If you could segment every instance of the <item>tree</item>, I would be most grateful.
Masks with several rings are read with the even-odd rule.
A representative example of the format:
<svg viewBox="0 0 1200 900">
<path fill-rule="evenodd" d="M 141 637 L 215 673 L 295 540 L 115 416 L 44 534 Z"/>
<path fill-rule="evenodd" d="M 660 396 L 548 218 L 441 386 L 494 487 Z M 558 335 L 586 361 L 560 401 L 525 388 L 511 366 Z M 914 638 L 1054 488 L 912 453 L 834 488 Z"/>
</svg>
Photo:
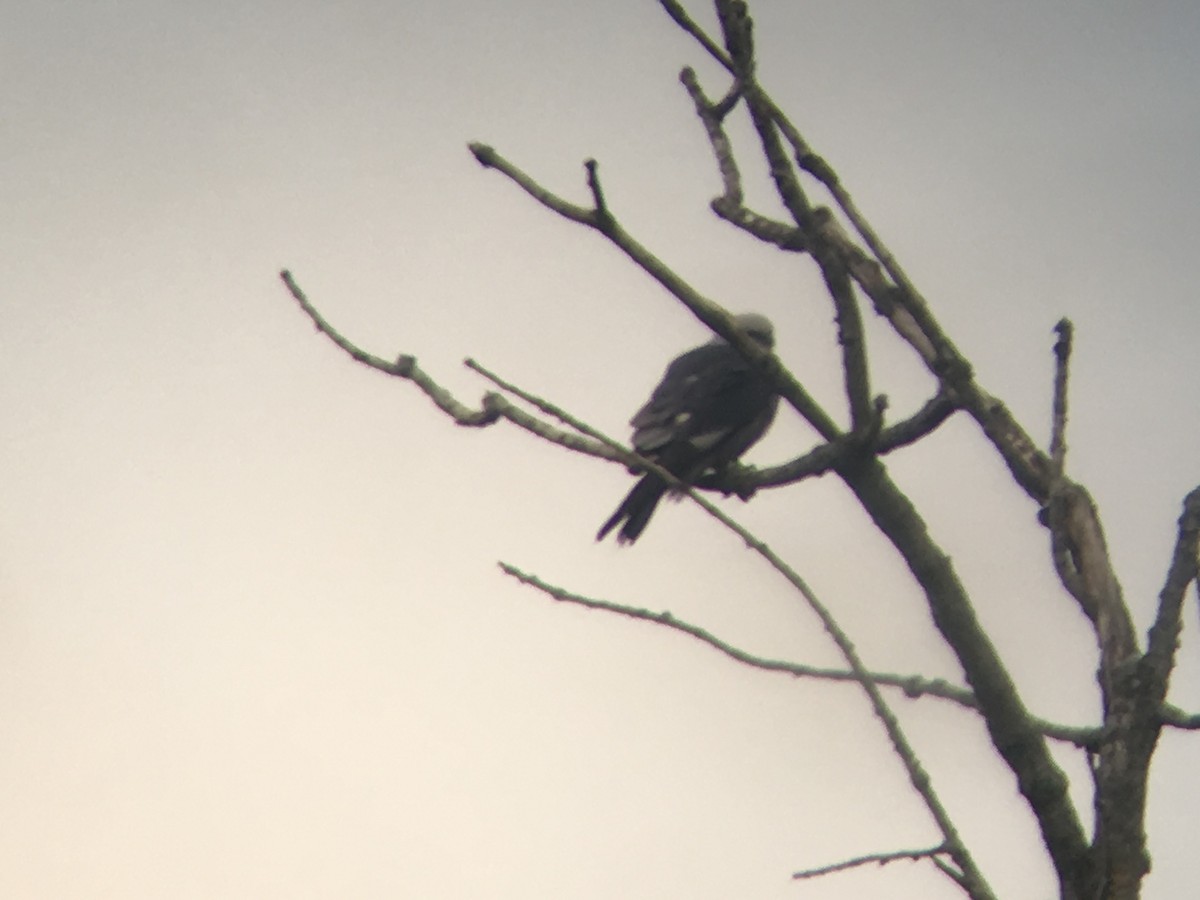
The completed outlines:
<svg viewBox="0 0 1200 900">
<path fill-rule="evenodd" d="M 819 271 L 835 315 L 846 406 L 845 422 L 826 410 L 780 362 L 737 331 L 728 312 L 699 293 L 627 231 L 606 200 L 596 161 L 585 164 L 590 204 L 578 206 L 553 193 L 486 144 L 470 145 L 478 163 L 505 176 L 547 209 L 607 239 L 773 381 L 780 396 L 820 437 L 816 446 L 787 463 L 765 469 L 712 473 L 685 491 L 787 579 L 818 615 L 846 661 L 845 671 L 833 672 L 769 661 L 742 652 L 697 626 L 664 614 L 585 597 L 507 565 L 506 573 L 560 600 L 650 621 L 690 634 L 751 665 L 859 683 L 941 836 L 937 844 L 924 849 L 880 852 L 799 875 L 810 876 L 856 864 L 906 857 L 927 859 L 973 899 L 995 896 L 973 855 L 889 705 L 884 688 L 952 702 L 982 718 L 996 754 L 1012 773 L 1058 878 L 1060 896 L 1075 900 L 1136 898 L 1150 865 L 1144 826 L 1150 765 L 1163 727 L 1198 729 L 1200 720 L 1166 703 L 1187 590 L 1196 579 L 1200 531 L 1200 487 L 1186 496 L 1153 624 L 1144 642 L 1139 639 L 1105 540 L 1099 513 L 1086 487 L 1068 474 L 1065 458 L 1073 326 L 1064 318 L 1056 327 L 1051 439 L 1045 450 L 979 380 L 926 301 L 856 206 L 834 169 L 813 150 L 757 78 L 752 24 L 745 3 L 717 0 L 720 42 L 702 30 L 674 0 L 660 0 L 665 12 L 729 73 L 729 88 L 714 102 L 690 68 L 681 77 L 713 152 L 724 190 L 711 207 L 723 221 L 782 252 L 806 256 Z M 1061 586 L 1088 622 L 1098 647 L 1096 696 L 1102 715 L 1092 728 L 1071 728 L 1032 715 L 944 547 L 931 534 L 917 508 L 888 472 L 887 457 L 930 437 L 952 417 L 971 419 L 1005 465 L 1013 483 L 1035 506 Z M 830 611 L 784 559 L 705 500 L 698 490 L 743 494 L 796 484 L 825 474 L 837 477 L 903 560 L 927 602 L 933 622 L 961 668 L 965 685 L 870 671 Z M 499 388 L 474 410 L 451 396 L 406 355 L 392 362 L 365 352 L 344 338 L 317 311 L 287 271 L 286 286 L 318 327 L 357 361 L 414 383 L 458 424 L 479 427 L 503 420 L 572 450 L 672 478 L 573 415 L 474 363 L 467 363 Z M 927 369 L 937 385 L 922 407 L 893 421 L 885 396 L 874 394 L 862 307 L 865 302 Z M 727 122 L 734 112 L 746 112 L 787 219 L 774 218 L 748 207 Z M 1094 805 L 1091 827 L 1071 796 L 1069 780 L 1051 751 L 1051 742 L 1075 748 L 1090 764 Z M 829 196 L 832 209 L 814 202 L 818 190 Z M 537 408 L 539 418 L 507 397 Z"/>
</svg>

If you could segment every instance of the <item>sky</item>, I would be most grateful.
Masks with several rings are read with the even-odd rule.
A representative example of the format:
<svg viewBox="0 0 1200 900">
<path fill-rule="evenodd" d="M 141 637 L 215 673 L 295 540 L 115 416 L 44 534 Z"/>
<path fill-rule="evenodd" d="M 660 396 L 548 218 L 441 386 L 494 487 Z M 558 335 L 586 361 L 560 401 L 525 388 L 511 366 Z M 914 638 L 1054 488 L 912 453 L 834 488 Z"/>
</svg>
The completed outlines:
<svg viewBox="0 0 1200 900">
<path fill-rule="evenodd" d="M 782 582 L 692 505 L 666 505 L 633 549 L 592 539 L 631 481 L 622 467 L 572 455 L 503 424 L 479 431 L 455 427 L 412 387 L 356 364 L 313 330 L 277 279 L 285 267 L 345 336 L 384 358 L 407 352 L 463 401 L 475 404 L 489 386 L 460 364 L 468 356 L 617 437 L 674 355 L 708 339 L 702 325 L 597 235 L 556 217 L 469 156 L 467 142 L 484 141 L 564 198 L 587 203 L 582 161 L 597 158 L 610 208 L 628 230 L 710 299 L 775 320 L 779 354 L 817 398 L 844 420 L 831 311 L 809 259 L 775 253 L 718 221 L 706 208 L 720 183 L 677 73 L 691 64 L 712 96 L 726 90 L 720 73 L 650 0 L 400 3 L 0 2 L 0 202 L 0 465 L 5 473 L 0 525 L 0 895 L 16 898 L 800 898 L 959 896 L 931 866 L 902 863 L 795 884 L 791 872 L 871 852 L 936 844 L 935 831 L 856 689 L 746 670 L 682 634 L 555 602 L 504 577 L 499 560 L 586 595 L 675 614 L 760 655 L 828 666 L 839 661 L 817 622 Z M 1197 244 L 1200 7 L 1190 3 L 962 3 L 754 2 L 762 83 L 842 179 L 990 389 L 1039 441 L 1047 441 L 1054 322 L 1075 322 L 1068 468 L 1097 498 L 1128 603 L 1144 632 L 1167 567 L 1181 498 L 1200 481 L 1193 359 L 1200 318 L 1189 262 Z M 948 551 L 1033 711 L 1069 724 L 1096 722 L 1094 638 L 1055 581 L 1036 513 L 969 420 L 954 418 L 927 441 L 886 460 Z M 803 574 L 877 670 L 960 677 L 899 562 L 832 478 L 723 503 Z M 979 722 L 945 703 L 896 699 L 896 711 L 999 897 L 1052 897 L 1055 885 L 1010 773 L 993 759 Z M 1144 896 L 1181 897 L 1194 882 L 1195 738 L 1167 732 L 1156 757 L 1147 825 L 1154 866 Z M 873 376 L 897 417 L 919 406 L 933 386 L 910 353 L 872 319 Z M 1200 710 L 1200 643 L 1190 599 L 1172 700 Z M 779 463 L 811 448 L 815 434 L 786 411 L 749 461 Z M 734 125 L 752 204 L 778 215 L 744 121 Z M 1056 748 L 1086 820 L 1090 801 L 1081 759 Z M 710 28 L 710 7 L 687 5 Z"/>
</svg>

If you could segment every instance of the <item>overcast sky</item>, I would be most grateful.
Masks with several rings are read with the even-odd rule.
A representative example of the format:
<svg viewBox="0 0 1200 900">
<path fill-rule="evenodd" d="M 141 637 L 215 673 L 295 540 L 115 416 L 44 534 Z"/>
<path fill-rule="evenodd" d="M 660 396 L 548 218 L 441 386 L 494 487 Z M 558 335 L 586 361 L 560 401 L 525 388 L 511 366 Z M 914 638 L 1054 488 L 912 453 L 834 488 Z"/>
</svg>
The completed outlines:
<svg viewBox="0 0 1200 900">
<path fill-rule="evenodd" d="M 622 468 L 575 456 L 506 427 L 459 430 L 411 387 L 357 365 L 312 330 L 276 277 L 285 266 L 346 336 L 385 358 L 406 351 L 468 403 L 488 387 L 460 364 L 467 355 L 619 437 L 672 356 L 708 338 L 694 318 L 596 235 L 557 218 L 471 159 L 465 143 L 483 140 L 563 196 L 586 203 L 582 160 L 595 156 L 613 213 L 663 260 L 713 300 L 775 320 L 779 354 L 827 407 L 843 415 L 830 308 L 807 259 L 770 252 L 707 212 L 720 183 L 677 73 L 692 64 L 713 96 L 727 83 L 652 0 L 473 2 L 0 2 L 0 405 L 0 722 L 0 895 L 16 898 L 693 898 L 958 897 L 930 866 L 901 864 L 794 885 L 790 872 L 869 852 L 937 843 L 936 833 L 856 690 L 753 672 L 678 634 L 557 603 L 503 578 L 500 559 L 583 593 L 676 614 L 759 654 L 831 666 L 838 660 L 811 614 L 733 538 L 687 504 L 665 506 L 634 549 L 592 539 L 631 482 Z M 1068 314 L 1076 324 L 1069 468 L 1094 491 L 1139 629 L 1150 623 L 1183 495 L 1200 481 L 1195 380 L 1200 8 L 1194 3 L 760 1 L 754 4 L 763 83 L 847 185 L 991 389 L 1041 442 L 1047 440 L 1053 323 Z M 966 419 L 887 461 L 952 557 L 1034 711 L 1067 723 L 1096 722 L 1094 639 L 1054 580 L 1036 511 Z M 904 572 L 842 488 L 828 478 L 727 505 L 811 581 L 876 669 L 960 678 Z M 897 707 L 951 812 L 1001 897 L 1050 898 L 1055 885 L 1009 771 L 993 761 L 979 724 L 954 707 L 897 699 Z M 1181 898 L 1195 882 L 1196 738 L 1168 732 L 1157 755 L 1148 830 L 1155 862 L 1146 897 Z M 872 321 L 875 381 L 900 416 L 927 398 L 931 379 Z M 1200 641 L 1190 600 L 1173 700 L 1200 710 Z M 812 446 L 813 433 L 787 413 L 750 460 L 780 463 Z M 751 201 L 776 212 L 749 143 L 742 141 Z M 1090 819 L 1086 769 L 1063 751 L 1084 819 Z"/>
</svg>

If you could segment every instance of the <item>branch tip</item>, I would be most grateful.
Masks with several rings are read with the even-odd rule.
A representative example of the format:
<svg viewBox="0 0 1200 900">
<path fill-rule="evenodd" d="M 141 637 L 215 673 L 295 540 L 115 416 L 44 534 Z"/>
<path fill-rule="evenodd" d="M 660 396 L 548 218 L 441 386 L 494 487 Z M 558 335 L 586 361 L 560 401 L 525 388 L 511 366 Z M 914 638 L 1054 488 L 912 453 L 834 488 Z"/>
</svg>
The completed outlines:
<svg viewBox="0 0 1200 900">
<path fill-rule="evenodd" d="M 495 151 L 491 146 L 478 142 L 472 142 L 468 144 L 468 148 L 480 165 L 486 168 L 490 168 L 494 165 L 495 157 Z"/>
<path fill-rule="evenodd" d="M 1073 324 L 1068 318 L 1064 317 L 1054 326 L 1054 331 L 1058 336 L 1058 340 L 1055 345 L 1054 350 L 1056 356 L 1061 360 L 1065 360 L 1069 355 L 1071 351 L 1073 334 Z"/>
<path fill-rule="evenodd" d="M 1049 450 L 1052 472 L 1056 479 L 1062 478 L 1065 471 L 1065 458 L 1066 450 L 1065 433 L 1068 415 L 1068 395 L 1069 361 L 1072 347 L 1073 327 L 1069 319 L 1064 317 L 1053 327 L 1057 337 L 1053 350 L 1056 361 L 1053 400 L 1051 437 Z"/>
<path fill-rule="evenodd" d="M 587 183 L 593 197 L 594 210 L 601 229 L 612 221 L 601 187 L 598 172 L 598 162 L 593 158 L 588 158 L 584 163 L 587 174 Z"/>
</svg>

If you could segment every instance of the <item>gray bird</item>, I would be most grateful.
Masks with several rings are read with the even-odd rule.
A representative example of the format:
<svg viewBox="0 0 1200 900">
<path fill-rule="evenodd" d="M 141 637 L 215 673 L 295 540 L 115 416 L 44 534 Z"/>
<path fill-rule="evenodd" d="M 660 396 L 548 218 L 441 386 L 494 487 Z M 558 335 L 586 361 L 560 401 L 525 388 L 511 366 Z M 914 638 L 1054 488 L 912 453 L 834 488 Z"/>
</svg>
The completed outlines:
<svg viewBox="0 0 1200 900">
<path fill-rule="evenodd" d="M 686 352 L 671 362 L 649 400 L 632 418 L 634 449 L 689 485 L 709 470 L 719 470 L 736 459 L 764 435 L 774 418 L 779 399 L 769 381 L 732 346 L 719 337 L 711 342 Z M 617 525 L 623 523 L 617 537 L 618 544 L 633 544 L 645 529 L 659 501 L 669 489 L 665 479 L 653 473 L 645 473 L 598 532 L 596 540 L 601 540 Z M 737 316 L 735 322 L 750 338 L 769 351 L 774 346 L 773 324 L 762 315 L 750 313 Z"/>
</svg>

